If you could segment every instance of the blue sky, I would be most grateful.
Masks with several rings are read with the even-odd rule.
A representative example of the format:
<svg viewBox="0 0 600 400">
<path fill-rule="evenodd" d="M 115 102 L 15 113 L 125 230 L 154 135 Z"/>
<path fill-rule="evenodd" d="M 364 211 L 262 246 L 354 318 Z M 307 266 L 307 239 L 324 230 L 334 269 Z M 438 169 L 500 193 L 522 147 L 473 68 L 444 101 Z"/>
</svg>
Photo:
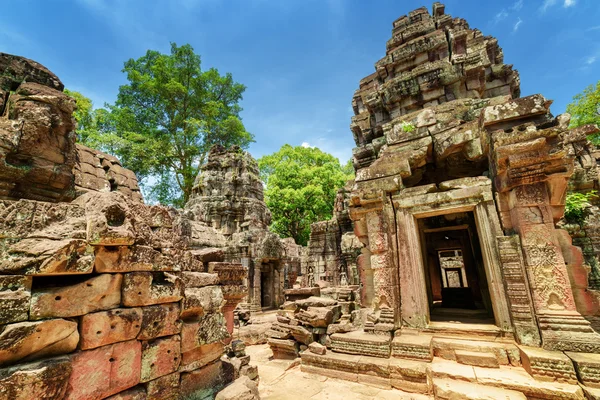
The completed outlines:
<svg viewBox="0 0 600 400">
<path fill-rule="evenodd" d="M 204 67 L 217 67 L 221 73 L 231 72 L 236 80 L 247 86 L 243 102 L 243 122 L 257 140 L 249 149 L 256 158 L 275 151 L 283 144 L 299 145 L 306 143 L 332 153 L 343 162 L 350 158 L 354 143 L 349 129 L 352 95 L 360 79 L 374 71 L 373 64 L 385 54 L 385 41 L 390 38 L 392 21 L 411 10 L 424 5 L 430 8 L 434 1 L 390 0 L 168 0 L 3 0 L 0 16 L 0 51 L 25 56 L 42 63 L 58 75 L 68 88 L 79 91 L 91 98 L 97 106 L 114 101 L 119 87 L 125 80 L 121 70 L 125 59 L 141 57 L 147 49 L 169 52 L 169 42 L 190 43 L 202 57 Z M 504 50 L 505 60 L 521 72 L 522 95 L 541 93 L 555 101 L 552 110 L 556 115 L 563 112 L 573 96 L 600 78 L 600 0 L 446 0 L 446 13 L 463 18 L 486 35 L 496 36 Z"/>
</svg>

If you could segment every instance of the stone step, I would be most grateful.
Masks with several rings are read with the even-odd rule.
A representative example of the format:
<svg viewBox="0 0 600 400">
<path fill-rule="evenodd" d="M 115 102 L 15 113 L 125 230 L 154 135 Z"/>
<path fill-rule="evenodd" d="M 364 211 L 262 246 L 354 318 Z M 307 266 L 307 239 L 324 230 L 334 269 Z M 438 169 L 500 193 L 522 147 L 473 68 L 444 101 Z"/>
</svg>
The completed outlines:
<svg viewBox="0 0 600 400">
<path fill-rule="evenodd" d="M 583 384 L 590 388 L 594 388 L 600 400 L 600 354 L 566 352 L 566 355 L 573 361 L 578 377 Z"/>
<path fill-rule="evenodd" d="M 463 338 L 467 335 L 477 337 L 481 340 L 494 340 L 498 338 L 502 338 L 504 334 L 498 327 L 492 324 L 466 323 L 443 322 L 439 321 L 432 321 L 427 325 L 429 326 L 422 331 L 425 333 L 432 334 L 436 336 L 445 335 L 443 336 L 452 337 Z"/>
<path fill-rule="evenodd" d="M 479 352 L 463 350 L 455 350 L 456 361 L 461 364 L 484 367 L 493 368 L 499 368 L 499 363 L 497 358 L 495 354 L 488 352 Z"/>
<path fill-rule="evenodd" d="M 456 351 L 464 351 L 480 353 L 489 353 L 495 356 L 499 365 L 521 366 L 520 352 L 517 346 L 511 342 L 501 342 L 484 340 L 474 338 L 460 339 L 434 336 L 432 342 L 433 356 L 455 361 L 457 360 Z"/>
<path fill-rule="evenodd" d="M 418 360 L 431 361 L 433 357 L 432 346 L 431 347 L 432 336 L 425 334 L 401 334 L 393 338 L 392 343 L 392 355 L 395 357 L 407 359 Z"/>
<path fill-rule="evenodd" d="M 545 350 L 544 349 L 519 345 L 523 367 L 531 376 L 538 380 L 551 382 L 555 381 L 573 384 L 577 384 L 578 382 L 573 363 L 569 357 L 562 352 Z"/>
<path fill-rule="evenodd" d="M 478 384 L 448 379 L 433 379 L 433 389 L 436 399 L 451 400 L 527 400 L 526 396 L 522 392 L 495 387 L 485 386 Z"/>
<path fill-rule="evenodd" d="M 372 334 L 359 331 L 353 331 L 355 332 L 341 333 L 336 333 L 331 335 L 331 349 L 336 352 L 343 353 L 387 358 L 390 356 L 391 342 L 391 335 L 387 334 Z"/>
<path fill-rule="evenodd" d="M 461 364 L 457 362 L 436 357 L 430 362 L 401 359 L 393 357 L 387 358 L 346 354 L 328 351 L 323 355 L 314 354 L 307 350 L 300 353 L 302 364 L 301 369 L 305 372 L 357 382 L 381 388 L 395 388 L 410 392 L 427 394 L 433 391 L 432 381 L 449 381 L 457 385 L 468 383 L 489 388 L 496 388 L 523 393 L 527 398 L 542 399 L 584 400 L 583 388 L 576 384 L 540 381 L 535 379 L 521 367 L 505 366 L 490 368 Z M 598 393 L 598 389 L 586 388 L 586 395 L 590 398 Z M 455 399 L 480 399 L 477 397 L 461 397 L 457 393 Z M 467 392 L 471 394 L 471 386 L 463 386 Z M 446 385 L 440 385 L 439 390 L 447 390 Z M 487 393 L 507 393 L 500 391 L 491 391 Z M 475 391 L 470 395 L 474 396 L 480 391 Z M 496 397 L 502 400 L 506 397 Z M 485 399 L 495 397 L 481 397 Z M 487 392 L 481 392 L 483 396 Z"/>
</svg>

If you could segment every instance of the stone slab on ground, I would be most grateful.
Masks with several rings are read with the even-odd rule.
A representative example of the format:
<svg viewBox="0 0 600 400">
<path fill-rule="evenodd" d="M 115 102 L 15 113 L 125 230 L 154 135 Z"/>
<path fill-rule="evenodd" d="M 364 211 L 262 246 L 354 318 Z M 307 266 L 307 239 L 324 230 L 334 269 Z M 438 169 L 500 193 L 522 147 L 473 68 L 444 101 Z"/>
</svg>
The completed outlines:
<svg viewBox="0 0 600 400">
<path fill-rule="evenodd" d="M 334 377 L 328 377 L 304 372 L 298 366 L 285 370 L 293 362 L 289 360 L 269 360 L 270 350 L 267 345 L 247 346 L 246 351 L 251 356 L 252 362 L 257 364 L 259 372 L 259 392 L 262 400 L 306 400 L 311 399 L 318 400 L 322 399 L 333 400 L 370 400 L 374 399 L 389 400 L 433 400 L 433 396 L 406 392 L 395 389 L 382 389 L 366 384 L 338 379 Z M 343 355 L 341 356 L 354 357 L 358 360 L 359 356 Z"/>
<path fill-rule="evenodd" d="M 433 384 L 434 392 L 436 399 L 453 400 L 461 399 L 468 400 L 525 400 L 528 398 L 522 393 L 517 391 L 481 385 L 472 383 L 446 379 L 434 379 Z"/>
</svg>

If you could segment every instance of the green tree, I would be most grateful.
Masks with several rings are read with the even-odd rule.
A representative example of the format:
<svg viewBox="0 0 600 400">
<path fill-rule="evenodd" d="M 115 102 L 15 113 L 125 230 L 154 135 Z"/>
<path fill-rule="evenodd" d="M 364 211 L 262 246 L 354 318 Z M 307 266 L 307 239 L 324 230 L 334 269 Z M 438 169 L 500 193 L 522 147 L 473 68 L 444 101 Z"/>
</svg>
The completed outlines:
<svg viewBox="0 0 600 400">
<path fill-rule="evenodd" d="M 150 50 L 142 57 L 125 62 L 123 71 L 127 76 L 128 83 L 120 87 L 116 103 L 110 107 L 110 118 L 105 123 L 107 129 L 112 128 L 112 132 L 101 136 L 103 150 L 110 149 L 112 153 L 119 157 L 125 166 L 133 170 L 149 190 L 151 196 L 160 202 L 181 206 L 189 199 L 195 178 L 212 145 L 219 144 L 226 146 L 235 145 L 245 148 L 253 141 L 253 135 L 247 132 L 239 116 L 241 109 L 240 104 L 245 86 L 234 81 L 230 73 L 221 76 L 215 68 L 202 71 L 200 58 L 189 44 L 178 47 L 172 42 L 170 55 Z"/>
<path fill-rule="evenodd" d="M 583 92 L 578 94 L 573 98 L 573 102 L 568 105 L 566 111 L 571 114 L 572 117 L 570 127 L 576 127 L 588 124 L 596 124 L 600 126 L 600 80 L 594 85 L 588 86 Z M 600 145 L 600 135 L 596 134 L 590 138 L 595 144 Z"/>
<path fill-rule="evenodd" d="M 306 245 L 310 235 L 310 225 L 315 222 L 331 218 L 337 190 L 343 186 L 348 179 L 353 177 L 347 175 L 337 158 L 316 148 L 294 147 L 285 144 L 280 150 L 273 154 L 261 157 L 258 161 L 261 177 L 266 186 L 266 202 L 272 214 L 272 221 L 271 229 L 282 237 L 292 237 L 299 244 Z"/>
<path fill-rule="evenodd" d="M 104 109 L 94 109 L 92 100 L 79 92 L 65 89 L 64 93 L 76 100 L 77 109 L 74 111 L 73 116 L 77 123 L 77 130 L 78 142 L 90 147 L 100 147 L 101 145 L 98 137 L 103 125 L 103 121 L 107 120 L 108 111 Z"/>
</svg>

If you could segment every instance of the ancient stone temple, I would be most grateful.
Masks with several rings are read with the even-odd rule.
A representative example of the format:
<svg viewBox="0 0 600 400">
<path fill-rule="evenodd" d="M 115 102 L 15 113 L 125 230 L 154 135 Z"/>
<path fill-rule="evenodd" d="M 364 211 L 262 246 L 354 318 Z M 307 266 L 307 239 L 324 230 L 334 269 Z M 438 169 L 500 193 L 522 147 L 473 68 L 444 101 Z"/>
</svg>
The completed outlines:
<svg viewBox="0 0 600 400">
<path fill-rule="evenodd" d="M 444 5 L 435 2 L 431 13 L 423 7 L 395 20 L 385 57 L 375 63 L 375 72 L 362 80 L 351 102 L 355 113 L 350 126 L 357 146 L 352 153 L 357 177 L 346 201 L 354 233 L 363 247 L 356 259 L 359 288 L 355 297 L 310 298 L 285 305 L 269 340 L 275 354 L 294 356 L 301 348 L 302 368 L 306 371 L 415 392 L 432 393 L 438 398 L 524 398 L 520 391 L 530 398 L 584 398 L 599 398 L 600 336 L 592 325 L 598 321 L 597 259 L 597 215 L 592 214 L 580 225 L 567 227 L 584 250 L 574 246 L 570 234 L 561 228 L 567 189 L 585 191 L 598 187 L 597 153 L 586 137 L 599 130 L 595 125 L 568 129 L 570 115 L 552 116 L 549 101 L 539 94 L 520 98 L 520 74 L 505 62 L 497 40 L 469 27 L 466 21 L 446 14 Z M 310 246 L 325 248 L 330 265 L 342 257 L 341 247 L 329 238 L 331 221 L 314 226 Z M 357 301 L 365 308 L 354 311 L 347 301 Z M 327 248 L 315 243 L 319 241 L 335 243 Z M 469 393 L 484 393 L 489 397 L 469 397 Z M 308 333 L 321 343 L 311 345 Z M 307 331 L 300 335 L 298 325 Z"/>
<path fill-rule="evenodd" d="M 280 239 L 277 235 L 267 230 L 272 218 L 264 200 L 263 185 L 260 179 L 257 162 L 248 153 L 236 147 L 228 149 L 215 145 L 210 151 L 207 162 L 203 167 L 195 182 L 193 193 L 186 207 L 195 220 L 207 225 L 216 231 L 221 240 L 214 240 L 215 236 L 211 234 L 212 245 L 220 248 L 221 260 L 243 264 L 248 270 L 249 289 L 247 300 L 252 311 L 279 307 L 284 301 L 283 291 L 299 273 L 300 261 L 300 248 L 293 241 Z"/>
<path fill-rule="evenodd" d="M 224 237 L 212 227 L 179 210 L 143 203 L 135 175 L 123 167 L 116 158 L 75 143 L 74 100 L 63 93 L 63 86 L 58 77 L 36 62 L 20 57 L 0 53 L 0 400 L 63 399 L 209 399 L 240 375 L 246 377 L 246 387 L 256 389 L 256 367 L 251 365 L 241 342 L 231 340 L 232 326 L 226 316 L 246 294 L 247 269 L 239 263 L 214 262 L 215 245 L 225 246 Z"/>
</svg>

